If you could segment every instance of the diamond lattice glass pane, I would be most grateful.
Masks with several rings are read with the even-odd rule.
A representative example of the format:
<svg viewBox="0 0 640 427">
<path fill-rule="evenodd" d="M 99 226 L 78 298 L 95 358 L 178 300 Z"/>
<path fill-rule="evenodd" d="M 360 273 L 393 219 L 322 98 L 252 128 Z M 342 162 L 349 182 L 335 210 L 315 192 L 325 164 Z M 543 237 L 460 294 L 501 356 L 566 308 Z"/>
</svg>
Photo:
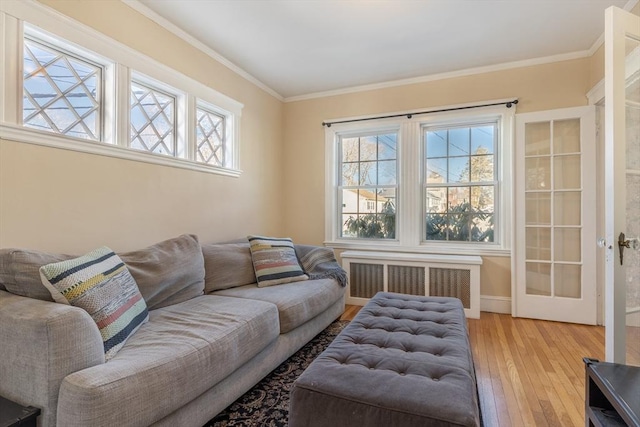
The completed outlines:
<svg viewBox="0 0 640 427">
<path fill-rule="evenodd" d="M 136 82 L 131 82 L 131 137 L 130 147 L 163 155 L 176 156 L 175 122 L 175 98 L 151 88 Z"/>
<path fill-rule="evenodd" d="M 71 71 L 66 58 L 62 57 L 45 68 L 46 71 L 50 78 L 61 91 L 68 91 L 79 80 L 77 75 Z"/>
<path fill-rule="evenodd" d="M 45 130 L 85 139 L 100 140 L 99 121 L 101 106 L 99 85 L 102 80 L 102 69 L 92 64 L 26 38 L 24 42 L 23 114 L 23 122 L 24 126 Z"/>
<path fill-rule="evenodd" d="M 196 110 L 197 121 L 196 130 L 197 146 L 196 155 L 197 161 L 218 166 L 225 166 L 225 118 L 217 114 L 201 109 Z"/>
</svg>

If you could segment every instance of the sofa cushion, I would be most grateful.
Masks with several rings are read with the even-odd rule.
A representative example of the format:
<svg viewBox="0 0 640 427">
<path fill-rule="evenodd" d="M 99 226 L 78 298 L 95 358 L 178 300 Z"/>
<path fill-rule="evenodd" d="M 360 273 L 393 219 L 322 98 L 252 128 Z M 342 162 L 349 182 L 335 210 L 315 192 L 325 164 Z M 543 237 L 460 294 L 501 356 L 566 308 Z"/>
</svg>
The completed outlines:
<svg viewBox="0 0 640 427">
<path fill-rule="evenodd" d="M 17 295 L 47 301 L 54 301 L 49 290 L 43 284 L 40 275 L 39 270 L 41 266 L 74 258 L 74 255 L 54 254 L 33 250 L 27 250 L 11 248 L 0 249 L 0 283 L 2 283 L 8 292 Z"/>
<path fill-rule="evenodd" d="M 205 274 L 205 294 L 217 290 L 257 283 L 248 242 L 241 243 L 202 244 L 202 250 L 204 258 Z"/>
<path fill-rule="evenodd" d="M 297 281 L 307 280 L 308 276 L 303 271 L 297 258 L 292 240 L 288 238 L 277 238 L 257 236 L 248 236 L 253 264 L 258 284 L 258 286 L 262 287 L 275 285 Z"/>
<path fill-rule="evenodd" d="M 343 296 L 345 289 L 332 279 L 320 279 L 301 282 L 296 282 L 262 288 L 254 284 L 225 290 L 217 291 L 213 294 L 271 302 L 278 307 L 280 326 L 280 333 L 286 333 L 305 323 L 324 311 Z"/>
<path fill-rule="evenodd" d="M 135 281 L 122 261 L 112 250 L 106 247 L 101 247 L 83 256 L 73 259 L 45 265 L 40 268 L 43 283 L 50 291 L 55 301 L 82 308 L 88 312 L 97 325 L 102 338 L 106 360 L 111 359 L 140 326 L 148 320 L 147 306 L 139 291 Z"/>
<path fill-rule="evenodd" d="M 127 266 L 137 283 L 149 309 L 151 310 L 182 302 L 203 294 L 205 272 L 203 254 L 196 235 L 184 235 L 166 240 L 144 249 L 119 254 Z"/>
<path fill-rule="evenodd" d="M 58 425 L 73 426 L 105 425 L 120 426 L 151 425 L 196 398 L 243 365 L 277 338 L 279 334 L 277 309 L 273 304 L 218 296 L 204 295 L 184 302 L 152 311 L 149 322 L 142 326 L 113 359 L 102 365 L 92 367 L 69 375 L 62 382 L 58 404 Z"/>
<path fill-rule="evenodd" d="M 117 254 L 125 263 L 136 282 L 149 310 L 181 302 L 202 294 L 204 290 L 204 258 L 196 235 L 183 235 L 158 243 L 145 249 Z M 43 286 L 38 269 L 43 265 L 68 260 L 76 256 L 70 255 L 48 253 L 34 250 L 12 249 L 0 249 L 0 281 L 8 291 L 14 294 L 47 301 L 53 301 L 50 292 Z"/>
</svg>

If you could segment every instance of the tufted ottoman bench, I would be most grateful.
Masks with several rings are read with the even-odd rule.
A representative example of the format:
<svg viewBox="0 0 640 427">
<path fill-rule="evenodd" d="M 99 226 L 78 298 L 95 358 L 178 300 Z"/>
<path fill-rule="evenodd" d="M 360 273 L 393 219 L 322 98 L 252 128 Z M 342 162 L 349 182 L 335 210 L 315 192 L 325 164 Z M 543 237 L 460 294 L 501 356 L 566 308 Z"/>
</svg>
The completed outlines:
<svg viewBox="0 0 640 427">
<path fill-rule="evenodd" d="M 289 427 L 314 427 L 373 426 L 396 427 L 427 426 L 479 426 L 480 422 L 475 375 L 463 307 L 459 299 L 440 297 L 420 297 L 380 292 L 365 305 L 354 319 L 296 381 L 291 392 Z"/>
</svg>

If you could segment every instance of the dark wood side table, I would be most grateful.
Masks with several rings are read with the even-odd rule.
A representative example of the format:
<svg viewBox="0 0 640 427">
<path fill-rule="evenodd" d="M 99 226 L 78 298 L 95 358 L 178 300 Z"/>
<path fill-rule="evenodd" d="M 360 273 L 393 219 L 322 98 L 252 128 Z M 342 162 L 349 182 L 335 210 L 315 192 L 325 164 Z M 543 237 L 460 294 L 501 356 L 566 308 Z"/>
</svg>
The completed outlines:
<svg viewBox="0 0 640 427">
<path fill-rule="evenodd" d="M 25 407 L 0 396 L 0 427 L 36 427 L 37 423 L 37 418 L 41 411 L 39 408 L 30 407 Z"/>
<path fill-rule="evenodd" d="M 584 358 L 586 376 L 585 381 L 585 427 L 601 427 L 616 426 L 640 427 L 640 367 L 602 362 L 594 359 Z"/>
</svg>

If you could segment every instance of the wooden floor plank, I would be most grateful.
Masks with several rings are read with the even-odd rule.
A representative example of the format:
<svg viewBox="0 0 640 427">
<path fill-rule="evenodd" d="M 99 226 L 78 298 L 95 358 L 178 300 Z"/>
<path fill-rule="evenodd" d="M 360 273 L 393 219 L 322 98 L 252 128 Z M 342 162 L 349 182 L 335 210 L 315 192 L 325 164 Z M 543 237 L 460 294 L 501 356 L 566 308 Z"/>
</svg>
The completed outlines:
<svg viewBox="0 0 640 427">
<path fill-rule="evenodd" d="M 584 368 L 582 356 L 604 360 L 604 327 L 569 324 L 511 317 L 510 315 L 482 312 L 480 319 L 468 319 L 469 336 L 476 372 L 480 405 L 486 427 L 544 426 L 579 427 L 584 426 Z M 351 320 L 361 307 L 348 305 L 342 319 Z M 640 348 L 632 347 L 629 356 L 640 359 Z M 628 330 L 629 336 L 638 337 L 640 329 Z"/>
</svg>

